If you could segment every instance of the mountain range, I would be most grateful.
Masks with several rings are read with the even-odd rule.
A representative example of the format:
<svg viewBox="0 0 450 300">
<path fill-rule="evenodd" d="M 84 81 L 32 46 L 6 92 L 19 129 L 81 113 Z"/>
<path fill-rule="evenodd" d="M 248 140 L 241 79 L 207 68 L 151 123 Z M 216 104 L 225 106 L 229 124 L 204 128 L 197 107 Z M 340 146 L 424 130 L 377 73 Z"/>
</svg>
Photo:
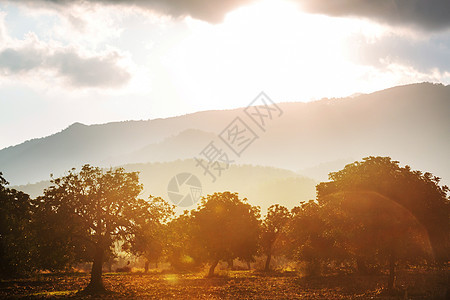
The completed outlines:
<svg viewBox="0 0 450 300">
<path fill-rule="evenodd" d="M 308 192 L 301 196 L 303 200 L 314 195 L 313 188 L 316 183 L 327 179 L 327 173 L 341 169 L 346 164 L 370 155 L 389 156 L 416 169 L 428 171 L 441 178 L 444 184 L 450 184 L 450 162 L 448 153 L 450 144 L 450 86 L 428 83 L 421 83 L 396 87 L 368 94 L 359 94 L 344 98 L 324 99 L 312 102 L 289 102 L 277 104 L 282 113 L 266 118 L 266 125 L 263 129 L 245 113 L 245 108 L 217 111 L 205 111 L 171 118 L 142 121 L 128 121 L 94 125 L 76 123 L 53 135 L 32 140 L 0 150 L 0 170 L 12 185 L 24 185 L 50 179 L 49 175 L 59 176 L 69 169 L 88 163 L 102 167 L 125 166 L 126 170 L 141 170 L 146 190 L 152 188 L 159 194 L 163 195 L 171 174 L 168 170 L 196 173 L 202 181 L 210 181 L 193 158 L 202 158 L 202 153 L 211 142 L 232 160 L 230 168 L 225 170 L 215 186 L 217 190 L 224 189 L 244 191 L 256 198 L 263 197 L 257 193 L 271 194 L 273 187 L 283 182 L 285 190 L 300 179 Z M 246 125 L 256 138 L 240 155 L 235 154 L 221 137 L 237 118 Z M 264 181 L 264 186 L 257 192 L 258 180 Z M 271 173 L 265 178 L 261 172 Z M 245 182 L 251 182 L 251 186 L 246 187 Z"/>
</svg>

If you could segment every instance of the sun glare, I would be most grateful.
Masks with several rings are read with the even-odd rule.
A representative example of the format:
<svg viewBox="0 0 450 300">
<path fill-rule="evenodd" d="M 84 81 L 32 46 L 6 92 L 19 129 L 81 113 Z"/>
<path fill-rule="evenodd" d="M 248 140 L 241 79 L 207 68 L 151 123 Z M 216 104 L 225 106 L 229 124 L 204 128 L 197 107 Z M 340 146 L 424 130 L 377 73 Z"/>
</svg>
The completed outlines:
<svg viewBox="0 0 450 300">
<path fill-rule="evenodd" d="M 378 29 L 364 21 L 335 18 L 301 13 L 298 6 L 291 2 L 266 0 L 237 10 L 228 14 L 222 24 L 213 25 L 197 20 L 187 19 L 192 34 L 170 53 L 167 62 L 178 85 L 182 87 L 182 93 L 197 99 L 202 99 L 206 102 L 214 99 L 218 90 L 224 97 L 224 86 L 238 90 L 243 97 L 249 97 L 257 91 L 263 89 L 282 98 L 291 96 L 293 89 L 298 99 L 304 101 L 322 97 L 343 96 L 359 91 L 364 91 L 368 88 L 359 84 L 367 69 L 356 65 L 347 60 L 348 56 L 346 42 L 351 35 L 366 29 L 369 35 L 380 34 Z"/>
</svg>

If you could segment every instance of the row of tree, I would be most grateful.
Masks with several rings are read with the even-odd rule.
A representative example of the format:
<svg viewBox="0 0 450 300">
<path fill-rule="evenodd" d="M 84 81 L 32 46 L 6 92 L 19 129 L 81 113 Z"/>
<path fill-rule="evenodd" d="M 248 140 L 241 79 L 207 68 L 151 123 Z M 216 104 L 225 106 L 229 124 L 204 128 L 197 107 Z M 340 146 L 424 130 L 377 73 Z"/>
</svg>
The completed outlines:
<svg viewBox="0 0 450 300">
<path fill-rule="evenodd" d="M 250 263 L 258 254 L 266 257 L 265 270 L 269 270 L 272 257 L 282 255 L 292 260 L 306 263 L 309 273 L 324 273 L 327 269 L 352 268 L 362 273 L 387 269 L 389 273 L 388 287 L 394 287 L 396 266 L 400 263 L 448 263 L 450 248 L 450 210 L 447 186 L 439 186 L 439 178 L 405 167 L 387 157 L 370 157 L 346 166 L 342 171 L 330 174 L 330 181 L 317 185 L 317 199 L 302 203 L 291 210 L 279 205 L 272 205 L 262 219 L 260 209 L 239 198 L 237 193 L 225 192 L 212 194 L 202 198 L 197 208 L 175 217 L 174 208 L 161 198 L 151 196 L 147 201 L 139 198 L 142 189 L 137 172 L 126 172 L 121 168 L 106 170 L 86 165 L 78 172 L 73 168 L 66 176 L 52 180 L 52 184 L 40 197 L 33 199 L 21 192 L 7 188 L 7 182 L 0 175 L 0 276 L 6 277 L 30 274 L 39 270 L 66 271 L 80 262 L 92 262 L 91 281 L 84 291 L 88 293 L 103 291 L 102 274 L 103 263 L 112 259 L 118 250 L 145 257 L 148 262 L 166 259 L 174 269 L 189 270 L 209 264 L 209 275 L 213 275 L 219 261 L 230 262 L 237 259 Z"/>
</svg>

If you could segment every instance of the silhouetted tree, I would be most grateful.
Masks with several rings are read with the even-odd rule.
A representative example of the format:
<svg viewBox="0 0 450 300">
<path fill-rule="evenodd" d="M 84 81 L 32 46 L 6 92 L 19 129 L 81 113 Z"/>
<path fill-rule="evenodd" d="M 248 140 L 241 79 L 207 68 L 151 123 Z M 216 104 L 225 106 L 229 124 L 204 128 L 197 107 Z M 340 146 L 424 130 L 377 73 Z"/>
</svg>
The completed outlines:
<svg viewBox="0 0 450 300">
<path fill-rule="evenodd" d="M 167 225 L 167 257 L 173 269 L 177 271 L 191 271 L 200 267 L 205 261 L 204 249 L 199 246 L 196 241 L 194 226 L 191 214 L 187 209 L 183 214 L 172 220 Z"/>
<path fill-rule="evenodd" d="M 327 216 L 328 225 L 326 234 L 333 237 L 336 244 L 345 250 L 346 254 L 357 260 L 359 269 L 362 263 L 366 268 L 369 263 L 373 266 L 387 263 L 389 272 L 388 288 L 394 288 L 395 278 L 395 268 L 399 261 L 417 262 L 429 257 L 431 253 L 431 249 L 425 229 L 409 211 L 397 203 L 375 192 L 345 192 L 332 194 L 322 209 Z"/>
<path fill-rule="evenodd" d="M 374 249 L 388 258 L 390 273 L 388 287 L 394 287 L 395 269 L 398 259 L 406 257 L 413 252 L 413 248 L 417 250 L 416 255 L 424 249 L 413 240 L 420 240 L 422 235 L 430 238 L 434 254 L 438 261 L 447 261 L 449 253 L 449 225 L 450 208 L 447 193 L 449 188 L 439 186 L 439 178 L 433 176 L 429 173 L 423 173 L 419 171 L 412 171 L 409 166 L 400 167 L 398 161 L 393 161 L 388 157 L 367 157 L 362 161 L 347 165 L 343 170 L 330 174 L 330 182 L 321 183 L 317 187 L 319 204 L 329 208 L 334 207 L 336 213 L 349 212 L 348 218 L 340 218 L 342 224 L 346 229 L 341 230 L 341 237 L 350 234 L 354 238 L 342 238 L 343 241 L 360 240 L 355 249 L 359 267 L 364 269 L 367 256 L 374 252 L 369 249 Z M 422 229 L 426 230 L 426 234 L 420 234 Z M 355 208 L 360 209 L 356 215 Z M 400 251 L 407 248 L 408 252 Z M 357 218 L 363 214 L 364 218 Z M 362 247 L 362 240 L 366 245 Z M 414 244 L 418 247 L 410 247 Z M 367 205 L 371 210 L 367 210 Z"/>
<path fill-rule="evenodd" d="M 0 171 L 0 278 L 20 276 L 28 274 L 35 269 L 33 257 L 34 251 L 34 234 L 31 223 L 32 217 L 32 207 L 29 195 L 14 189 L 5 188 L 8 183 L 3 177 Z"/>
<path fill-rule="evenodd" d="M 132 253 L 138 256 L 142 256 L 146 259 L 145 266 L 145 272 L 147 272 L 149 263 L 152 262 L 157 263 L 167 249 L 167 223 L 174 214 L 174 206 L 159 197 L 149 196 L 149 215 L 144 223 L 137 224 L 133 238 L 123 245 L 123 250 L 128 250 Z"/>
<path fill-rule="evenodd" d="M 193 242 L 200 248 L 204 250 L 205 258 L 211 263 L 208 275 L 212 276 L 216 267 L 220 260 L 228 261 L 229 259 L 239 258 L 243 260 L 251 260 L 253 256 L 257 252 L 260 223 L 259 220 L 260 215 L 259 208 L 249 205 L 246 199 L 239 199 L 238 194 L 229 192 L 222 192 L 203 197 L 198 208 L 192 212 L 193 232 Z"/>
<path fill-rule="evenodd" d="M 104 171 L 97 167 L 85 165 L 78 174 L 75 169 L 70 170 L 66 176 L 51 180 L 53 185 L 44 191 L 44 195 L 37 200 L 37 206 L 43 216 L 48 216 L 52 227 L 61 228 L 65 231 L 67 239 L 71 241 L 68 245 L 85 254 L 85 258 L 93 259 L 90 283 L 83 292 L 90 293 L 99 293 L 105 291 L 102 279 L 102 267 L 107 251 L 113 251 L 113 242 L 120 240 L 131 240 L 142 224 L 148 223 L 152 218 L 152 206 L 146 201 L 137 198 L 142 189 L 137 172 L 125 172 L 123 168 L 112 169 Z"/>
<path fill-rule="evenodd" d="M 262 223 L 262 227 L 261 244 L 263 252 L 266 256 L 266 260 L 264 269 L 266 272 L 270 270 L 270 265 L 271 259 L 275 249 L 274 248 L 276 243 L 282 243 L 285 238 L 283 240 L 283 235 L 285 235 L 285 231 L 287 223 L 290 219 L 290 214 L 289 210 L 285 207 L 278 204 L 269 206 L 267 214 Z"/>
<path fill-rule="evenodd" d="M 304 202 L 299 206 L 293 208 L 291 212 L 292 215 L 288 230 L 288 236 L 290 243 L 289 256 L 294 259 L 306 263 L 305 273 L 312 276 L 319 275 L 322 271 L 322 267 L 325 261 L 336 258 L 340 255 L 340 251 L 336 247 L 334 241 L 334 237 L 327 235 L 328 226 L 327 222 L 327 218 L 324 214 L 323 207 L 316 202 L 312 201 Z"/>
</svg>

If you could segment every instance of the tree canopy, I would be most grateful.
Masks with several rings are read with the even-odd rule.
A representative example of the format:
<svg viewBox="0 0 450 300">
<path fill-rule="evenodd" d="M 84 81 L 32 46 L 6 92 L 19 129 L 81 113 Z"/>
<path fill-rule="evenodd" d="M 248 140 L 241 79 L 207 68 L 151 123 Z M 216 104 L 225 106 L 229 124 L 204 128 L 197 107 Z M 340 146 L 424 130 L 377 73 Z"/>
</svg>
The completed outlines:
<svg viewBox="0 0 450 300">
<path fill-rule="evenodd" d="M 137 224 L 133 238 L 128 240 L 121 248 L 129 251 L 137 256 L 142 256 L 146 259 L 145 267 L 145 271 L 148 272 L 148 264 L 151 262 L 157 263 L 167 250 L 167 245 L 168 241 L 167 236 L 168 232 L 167 227 L 167 223 L 174 215 L 174 206 L 159 197 L 150 196 L 148 202 L 148 217 L 141 223 Z"/>
<path fill-rule="evenodd" d="M 259 216 L 260 217 L 259 208 L 248 204 L 246 199 L 240 199 L 237 193 L 225 192 L 220 193 L 215 193 L 202 198 L 198 208 L 192 212 L 193 232 L 194 235 L 193 240 L 204 252 L 204 256 L 212 264 L 208 275 L 213 275 L 216 266 L 220 260 L 231 260 L 235 258 L 240 258 L 244 260 L 252 260 L 258 249 L 258 242 L 260 226 Z"/>
<path fill-rule="evenodd" d="M 266 256 L 266 261 L 264 269 L 266 271 L 270 271 L 270 264 L 272 256 L 276 251 L 275 247 L 283 246 L 279 244 L 286 243 L 286 229 L 291 216 L 290 211 L 286 207 L 276 204 L 269 207 L 267 214 L 264 219 L 262 223 L 261 245 L 263 252 Z"/>
<path fill-rule="evenodd" d="M 371 157 L 364 157 L 362 161 L 349 164 L 343 169 L 337 172 L 330 173 L 329 177 L 331 181 L 322 183 L 317 186 L 318 201 L 323 204 L 330 199 L 329 195 L 340 192 L 357 191 L 366 191 L 375 192 L 399 204 L 411 212 L 426 229 L 433 247 L 435 257 L 439 262 L 448 261 L 450 245 L 450 202 L 447 194 L 449 190 L 448 186 L 439 186 L 440 179 L 428 172 L 414 171 L 408 166 L 400 167 L 398 161 L 394 161 L 389 157 Z"/>
<path fill-rule="evenodd" d="M 188 271 L 209 264 L 209 276 L 213 276 L 216 267 L 221 260 L 231 265 L 236 258 L 249 264 L 256 256 L 265 258 L 265 270 L 270 271 L 271 257 L 281 255 L 301 263 L 307 274 L 316 275 L 329 270 L 351 269 L 364 273 L 387 270 L 389 274 L 388 286 L 391 290 L 395 285 L 396 271 L 401 264 L 420 264 L 426 262 L 448 262 L 450 250 L 450 212 L 448 187 L 439 185 L 440 179 L 427 172 L 414 171 L 408 166 L 403 167 L 388 157 L 367 157 L 329 175 L 330 181 L 317 184 L 317 199 L 302 203 L 290 211 L 279 203 L 270 206 L 265 217 L 261 218 L 259 207 L 250 205 L 247 200 L 232 192 L 219 192 L 203 197 L 196 208 L 174 217 L 174 207 L 160 197 L 150 196 L 147 200 L 139 199 L 143 187 L 136 172 L 127 172 L 122 168 L 106 169 L 85 165 L 79 171 L 72 169 L 60 178 L 53 178 L 50 187 L 44 190 L 43 195 L 34 199 L 23 193 L 7 187 L 8 183 L 0 174 L 0 278 L 25 275 L 37 270 L 61 271 L 69 270 L 79 262 L 92 262 L 90 283 L 83 292 L 96 293 L 105 291 L 102 280 L 102 267 L 105 261 L 123 251 L 145 258 L 147 271 L 149 262 L 168 261 L 174 270 Z"/>
<path fill-rule="evenodd" d="M 143 186 L 139 183 L 138 172 L 125 172 L 123 168 L 112 169 L 105 171 L 97 167 L 86 165 L 78 172 L 74 169 L 70 170 L 66 176 L 52 180 L 53 185 L 44 191 L 44 195 L 38 198 L 36 205 L 39 209 L 43 219 L 47 216 L 51 217 L 50 232 L 62 227 L 67 239 L 65 245 L 73 245 L 74 250 L 82 253 L 81 259 L 93 261 L 90 284 L 86 288 L 87 292 L 105 291 L 102 280 L 102 267 L 107 251 L 113 251 L 113 242 L 132 239 L 143 224 L 147 224 L 155 218 L 154 208 L 151 203 L 138 198 Z"/>
<path fill-rule="evenodd" d="M 26 275 L 34 270 L 33 260 L 35 252 L 34 244 L 34 232 L 31 224 L 32 216 L 32 207 L 30 197 L 25 193 L 12 189 L 7 188 L 8 183 L 3 177 L 0 171 L 0 278 L 4 277 L 8 277 Z"/>
</svg>

